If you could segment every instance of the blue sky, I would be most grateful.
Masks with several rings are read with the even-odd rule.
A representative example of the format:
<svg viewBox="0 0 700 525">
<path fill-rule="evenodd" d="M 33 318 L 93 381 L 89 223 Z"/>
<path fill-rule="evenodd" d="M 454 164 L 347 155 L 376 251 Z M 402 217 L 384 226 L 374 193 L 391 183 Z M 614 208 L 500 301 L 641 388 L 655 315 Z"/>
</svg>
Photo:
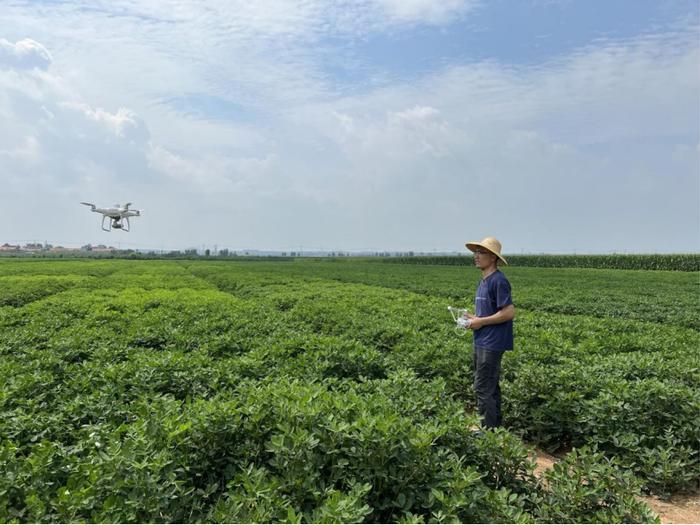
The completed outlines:
<svg viewBox="0 0 700 525">
<path fill-rule="evenodd" d="M 121 242 L 122 246 L 176 248 L 216 244 L 220 247 L 291 250 L 300 247 L 348 250 L 462 250 L 465 241 L 492 235 L 502 239 L 506 252 L 598 253 L 700 251 L 699 10 L 697 2 L 628 0 L 588 1 L 363 0 L 331 2 L 317 0 L 207 1 L 72 0 L 47 2 L 8 0 L 0 8 L 0 178 L 4 190 L 0 195 L 0 241 L 45 240 L 69 244 Z M 104 234 L 77 201 L 108 203 L 128 200 L 147 210 L 128 235 Z"/>
<path fill-rule="evenodd" d="M 351 47 L 361 56 L 366 57 L 375 67 L 408 77 L 437 69 L 449 64 L 488 60 L 495 60 L 505 63 L 536 65 L 543 61 L 551 60 L 601 39 L 626 39 L 661 30 L 666 31 L 690 22 L 698 24 L 698 2 L 678 2 L 613 0 L 543 2 L 494 0 L 483 8 L 479 8 L 444 25 L 414 28 L 394 33 L 373 35 Z"/>
</svg>

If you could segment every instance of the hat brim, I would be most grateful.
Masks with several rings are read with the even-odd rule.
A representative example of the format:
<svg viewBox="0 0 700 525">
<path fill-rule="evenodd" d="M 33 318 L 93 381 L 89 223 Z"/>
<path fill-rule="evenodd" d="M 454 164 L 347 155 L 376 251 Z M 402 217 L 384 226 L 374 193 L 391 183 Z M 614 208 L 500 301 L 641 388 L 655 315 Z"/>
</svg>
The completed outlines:
<svg viewBox="0 0 700 525">
<path fill-rule="evenodd" d="M 471 251 L 474 252 L 477 248 L 481 248 L 486 250 L 500 259 L 504 264 L 508 265 L 506 259 L 499 254 L 494 252 L 486 246 L 478 242 L 469 242 L 464 245 Z"/>
</svg>

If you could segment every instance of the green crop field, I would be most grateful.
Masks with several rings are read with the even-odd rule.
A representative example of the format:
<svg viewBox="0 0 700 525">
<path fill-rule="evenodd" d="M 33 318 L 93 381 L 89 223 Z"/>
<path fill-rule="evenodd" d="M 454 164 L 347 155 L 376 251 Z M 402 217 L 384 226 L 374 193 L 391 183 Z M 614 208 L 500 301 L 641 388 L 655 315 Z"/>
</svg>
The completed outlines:
<svg viewBox="0 0 700 525">
<path fill-rule="evenodd" d="M 504 430 L 476 434 L 471 369 L 471 335 L 457 336 L 447 306 L 470 306 L 480 274 L 468 266 L 392 264 L 362 260 L 214 261 L 43 260 L 0 260 L 0 522 L 649 522 L 658 519 L 634 496 L 645 492 L 663 496 L 698 487 L 700 423 L 700 281 L 698 271 L 509 267 L 503 269 L 514 287 L 516 348 L 503 361 Z M 539 446 L 564 458 L 541 477 L 535 476 L 530 446 Z"/>
</svg>

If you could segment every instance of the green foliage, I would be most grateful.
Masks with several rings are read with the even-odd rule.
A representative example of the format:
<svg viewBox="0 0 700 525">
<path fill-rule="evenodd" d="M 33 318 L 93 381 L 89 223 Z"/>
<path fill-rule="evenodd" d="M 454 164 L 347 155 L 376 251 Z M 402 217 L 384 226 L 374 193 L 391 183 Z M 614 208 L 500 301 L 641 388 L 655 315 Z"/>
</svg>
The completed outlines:
<svg viewBox="0 0 700 525">
<path fill-rule="evenodd" d="M 556 463 L 552 469 L 545 472 L 544 479 L 549 489 L 544 494 L 538 506 L 537 521 L 551 523 L 643 523 L 659 522 L 658 517 L 649 511 L 648 507 L 635 498 L 634 493 L 627 491 L 637 483 L 630 474 L 618 468 L 601 454 L 585 449 L 573 450 L 564 460 Z"/>
<path fill-rule="evenodd" d="M 0 522 L 414 522 L 654 521 L 648 509 L 632 498 L 642 488 L 664 494 L 687 487 L 697 479 L 698 459 L 698 348 L 696 277 L 690 273 L 508 269 L 516 294 L 516 351 L 506 354 L 503 365 L 504 416 L 511 431 L 473 433 L 470 338 L 455 335 L 445 305 L 470 302 L 478 277 L 473 269 L 350 262 L 84 261 L 1 261 L 0 320 Z M 533 476 L 534 465 L 519 436 L 550 448 L 592 446 L 575 452 L 543 484 Z"/>
<path fill-rule="evenodd" d="M 700 271 L 700 254 L 623 254 L 601 255 L 506 255 L 509 265 L 518 267 L 563 268 L 586 268 L 609 269 L 642 270 L 664 270 L 694 272 Z M 389 263 L 427 265 L 469 266 L 473 264 L 473 259 L 469 254 L 461 256 L 437 256 L 397 257 L 386 258 L 382 261 Z"/>
<path fill-rule="evenodd" d="M 53 276 L 37 275 L 16 275 L 11 276 L 0 276 L 0 307 L 5 306 L 12 306 L 17 307 L 56 293 L 63 291 L 75 286 L 85 286 L 94 283 L 94 278 L 87 276 L 57 275 Z"/>
</svg>

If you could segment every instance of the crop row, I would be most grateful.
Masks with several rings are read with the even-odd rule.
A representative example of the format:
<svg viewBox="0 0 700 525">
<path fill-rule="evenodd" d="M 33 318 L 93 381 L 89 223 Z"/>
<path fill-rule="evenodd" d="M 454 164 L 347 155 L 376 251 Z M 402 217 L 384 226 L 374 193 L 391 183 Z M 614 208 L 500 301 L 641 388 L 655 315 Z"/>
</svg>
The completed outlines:
<svg viewBox="0 0 700 525">
<path fill-rule="evenodd" d="M 634 498 L 635 480 L 594 452 L 580 451 L 547 475 L 545 486 L 533 477 L 533 465 L 519 439 L 504 431 L 477 436 L 470 429 L 476 422 L 450 394 L 443 378 L 426 379 L 405 365 L 412 357 L 392 352 L 392 327 L 367 328 L 362 339 L 380 341 L 380 349 L 356 339 L 305 328 L 307 323 L 290 313 L 296 306 L 284 301 L 291 289 L 303 283 L 280 284 L 269 302 L 206 289 L 73 288 L 19 307 L 0 307 L 0 414 L 0 469 L 0 521 L 188 522 L 489 521 L 651 521 L 655 517 Z M 425 297 L 404 298 L 415 306 L 425 306 Z M 329 293 L 320 285 L 311 294 Z"/>
<path fill-rule="evenodd" d="M 197 262 L 62 260 L 58 261 L 30 260 L 20 262 L 0 259 L 0 305 L 19 305 L 67 288 L 74 281 L 92 280 L 73 284 L 93 288 L 119 288 L 138 286 L 146 289 L 163 288 L 191 288 L 212 287 L 207 281 L 194 279 L 186 267 L 211 268 L 210 273 L 239 271 L 267 276 L 268 280 L 281 282 L 316 279 L 334 280 L 343 283 L 359 283 L 378 287 L 396 289 L 442 298 L 446 301 L 468 306 L 473 300 L 473 294 L 479 279 L 479 272 L 474 267 L 397 265 L 343 260 L 287 262 Z M 550 313 L 643 321 L 700 329 L 700 319 L 698 315 L 700 283 L 695 272 L 651 272 L 618 270 L 510 268 L 504 270 L 512 284 L 517 305 L 520 309 Z M 237 285 L 243 290 L 247 284 L 241 282 Z"/>
<path fill-rule="evenodd" d="M 695 444 L 700 436 L 696 415 L 700 407 L 700 394 L 696 386 L 700 378 L 695 357 L 700 340 L 696 330 L 609 318 L 602 324 L 598 319 L 582 316 L 561 316 L 524 311 L 519 314 L 516 330 L 517 352 L 507 353 L 504 361 L 505 423 L 528 439 L 552 450 L 591 444 L 613 456 L 644 478 L 647 488 L 663 494 L 689 486 L 698 478 L 698 452 Z M 385 362 L 400 362 L 425 378 L 445 377 L 451 394 L 469 404 L 472 400 L 468 337 L 462 340 L 446 329 L 444 306 L 439 300 L 359 285 L 335 284 L 320 281 L 280 283 L 278 273 L 245 273 L 244 269 L 228 273 L 198 265 L 191 270 L 229 292 L 279 307 L 287 323 L 302 323 L 313 332 L 352 338 L 383 353 Z"/>
<path fill-rule="evenodd" d="M 700 330 L 700 318 L 697 314 L 700 303 L 700 282 L 697 274 L 681 272 L 648 272 L 616 270 L 514 268 L 505 268 L 505 272 L 511 282 L 516 306 L 527 311 L 611 319 L 651 322 L 658 325 L 686 327 Z M 472 267 L 452 267 L 401 265 L 390 265 L 377 262 L 333 261 L 321 261 L 317 260 L 282 264 L 220 263 L 196 262 L 191 268 L 208 269 L 208 278 L 214 282 L 215 274 L 221 272 L 223 277 L 232 272 L 264 276 L 266 282 L 284 282 L 298 280 L 331 280 L 343 283 L 358 283 L 383 288 L 396 289 L 439 298 L 452 304 L 458 304 L 468 307 L 473 304 L 474 293 L 480 277 L 478 270 Z M 237 294 L 245 293 L 246 282 L 239 279 Z"/>
<path fill-rule="evenodd" d="M 612 460 L 585 448 L 572 453 L 540 482 L 533 475 L 533 464 L 519 438 L 505 431 L 473 434 L 476 419 L 463 409 L 471 400 L 468 338 L 458 339 L 448 322 L 443 298 L 372 286 L 285 275 L 251 266 L 104 263 L 60 268 L 59 273 L 74 280 L 50 294 L 0 306 L 0 471 L 0 520 L 148 522 L 234 521 L 451 521 L 630 522 L 656 519 L 633 497 L 638 483 L 625 471 L 624 451 Z M 681 367 L 658 370 L 649 362 L 639 373 L 651 377 L 673 376 L 682 385 L 697 379 Z M 553 345 L 560 344 L 538 325 L 542 320 L 527 313 L 521 325 Z M 516 386 L 523 353 L 508 354 L 512 375 L 507 382 Z M 565 344 L 578 349 L 574 327 L 570 332 L 553 330 Z M 1 277 L 55 278 L 46 267 L 43 275 L 22 271 Z M 677 327 L 664 335 L 674 343 L 685 332 Z M 635 344 L 655 344 L 640 328 Z"/>
</svg>

